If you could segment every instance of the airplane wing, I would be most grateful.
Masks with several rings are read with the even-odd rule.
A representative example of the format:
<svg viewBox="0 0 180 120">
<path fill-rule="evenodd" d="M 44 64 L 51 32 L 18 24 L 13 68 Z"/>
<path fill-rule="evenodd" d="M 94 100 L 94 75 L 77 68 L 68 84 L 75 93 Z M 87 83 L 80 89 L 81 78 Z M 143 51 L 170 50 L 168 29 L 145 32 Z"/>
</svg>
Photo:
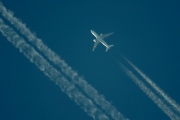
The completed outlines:
<svg viewBox="0 0 180 120">
<path fill-rule="evenodd" d="M 115 33 L 112 32 L 111 33 L 105 34 L 100 34 L 101 38 L 103 39 Z"/>
<path fill-rule="evenodd" d="M 94 40 L 94 45 L 92 51 L 94 51 L 97 46 L 100 42 L 98 40 L 94 39 L 93 42 Z"/>
</svg>

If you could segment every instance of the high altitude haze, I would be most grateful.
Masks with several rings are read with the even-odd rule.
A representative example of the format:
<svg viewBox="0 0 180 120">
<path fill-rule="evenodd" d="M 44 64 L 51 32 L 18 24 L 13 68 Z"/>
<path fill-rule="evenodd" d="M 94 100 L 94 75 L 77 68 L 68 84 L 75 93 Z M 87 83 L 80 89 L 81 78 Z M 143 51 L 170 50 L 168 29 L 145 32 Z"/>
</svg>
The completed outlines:
<svg viewBox="0 0 180 120">
<path fill-rule="evenodd" d="M 42 1 L 38 0 L 23 1 L 25 0 L 0 0 L 4 3 L 0 5 L 0 72 L 0 120 L 52 120 L 73 120 L 71 119 L 84 120 L 100 119 L 131 120 L 179 120 L 180 114 L 180 98 L 179 94 L 180 90 L 179 84 L 180 72 L 180 53 L 180 35 L 179 31 L 180 27 L 180 16 L 179 1 L 165 0 L 138 1 L 130 0 L 110 1 L 112 0 L 100 1 L 92 1 L 80 0 L 76 1 L 56 0 L 46 0 Z M 112 31 L 116 34 L 102 40 L 104 41 L 96 47 L 94 52 L 91 51 L 97 36 L 101 37 L 101 33 L 107 33 Z M 114 46 L 106 52 L 107 46 L 114 44 Z"/>
</svg>

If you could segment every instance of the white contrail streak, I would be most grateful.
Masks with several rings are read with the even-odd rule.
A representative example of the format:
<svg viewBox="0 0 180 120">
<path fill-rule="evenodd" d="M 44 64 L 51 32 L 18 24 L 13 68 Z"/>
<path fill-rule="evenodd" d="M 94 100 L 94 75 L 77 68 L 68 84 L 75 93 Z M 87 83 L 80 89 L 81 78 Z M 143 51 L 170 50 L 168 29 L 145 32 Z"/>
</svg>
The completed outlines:
<svg viewBox="0 0 180 120">
<path fill-rule="evenodd" d="M 135 83 L 139 88 L 140 86 L 140 88 L 155 104 L 168 116 L 170 116 L 168 117 L 172 120 L 180 120 L 180 117 L 179 117 L 173 112 L 171 108 L 164 103 L 162 99 L 160 99 L 155 93 L 154 94 L 150 88 L 149 88 L 141 81 L 129 70 L 121 63 L 119 63 L 124 72 L 128 75 L 127 76 L 131 78 Z"/>
<path fill-rule="evenodd" d="M 62 91 L 68 95 L 70 99 L 71 99 L 78 105 L 90 116 L 94 119 L 97 120 L 109 120 L 109 118 L 101 111 L 95 106 L 91 100 L 86 97 L 70 82 L 58 71 L 43 58 L 33 47 L 26 43 L 24 39 L 19 36 L 14 30 L 5 24 L 1 18 L 0 19 L 0 30 L 3 35 L 4 36 L 6 37 L 8 41 L 12 43 L 16 48 L 18 48 L 20 52 L 24 54 L 25 58 L 26 57 L 33 63 L 51 80 L 60 87 Z"/>
<path fill-rule="evenodd" d="M 13 25 L 18 29 L 21 33 L 22 34 L 28 38 L 28 40 L 34 44 L 48 59 L 60 68 L 65 75 L 72 79 L 73 83 L 74 83 L 80 86 L 85 93 L 94 101 L 95 101 L 97 105 L 99 105 L 104 112 L 112 117 L 113 119 L 118 120 L 126 120 L 126 118 L 112 105 L 107 101 L 106 100 L 103 96 L 98 93 L 98 91 L 89 84 L 83 78 L 79 76 L 77 72 L 76 72 L 63 60 L 55 53 L 43 43 L 41 39 L 37 38 L 26 26 L 26 25 L 13 16 L 12 12 L 11 12 L 4 7 L 2 3 L 0 3 L 0 11 L 3 16 Z"/>
<path fill-rule="evenodd" d="M 152 87 L 158 94 L 164 98 L 165 101 L 166 99 L 166 103 L 167 102 L 171 105 L 173 109 L 180 113 L 180 106 L 174 101 L 176 100 L 173 100 L 170 96 L 166 95 L 168 94 L 166 93 L 159 87 L 148 77 L 139 69 L 131 62 L 126 58 L 124 57 L 125 60 L 139 73 L 142 77 L 143 78 L 144 78 L 147 83 L 151 86 L 152 86 Z"/>
</svg>

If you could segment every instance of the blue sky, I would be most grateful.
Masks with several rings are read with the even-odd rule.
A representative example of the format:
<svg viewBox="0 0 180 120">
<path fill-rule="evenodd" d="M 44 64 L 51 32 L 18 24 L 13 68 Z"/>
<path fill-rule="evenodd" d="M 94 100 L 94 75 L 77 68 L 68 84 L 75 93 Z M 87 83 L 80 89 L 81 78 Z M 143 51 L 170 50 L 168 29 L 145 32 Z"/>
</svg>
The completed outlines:
<svg viewBox="0 0 180 120">
<path fill-rule="evenodd" d="M 120 57 L 121 53 L 136 65 L 170 96 L 180 104 L 180 96 L 178 95 L 180 91 L 179 85 L 180 71 L 180 53 L 179 55 L 180 47 L 180 22 L 179 8 L 180 2 L 171 0 L 153 0 L 149 1 L 119 0 L 110 1 L 94 0 L 90 1 L 84 0 L 73 1 L 57 0 L 52 1 L 50 0 L 39 1 L 35 0 L 28 1 L 20 0 L 1 0 L 6 7 L 14 12 L 16 17 L 20 18 L 38 37 L 42 39 L 45 44 L 59 55 L 75 70 L 86 79 L 88 83 L 95 87 L 99 92 L 105 96 L 106 100 L 110 101 L 123 115 L 132 120 L 157 120 L 161 119 L 165 120 L 169 119 L 139 88 L 120 68 L 116 60 L 123 62 L 130 70 L 134 70 Z M 0 34 L 0 80 L 0 120 L 24 120 L 39 119 L 50 120 L 48 119 L 56 120 L 61 119 L 65 120 L 78 119 L 92 119 L 71 100 L 52 82 L 46 77 L 10 43 Z M 91 29 L 99 33 L 105 33 L 114 32 L 115 34 L 106 39 L 108 44 L 116 45 L 106 53 L 104 46 L 100 45 L 96 48 L 95 52 L 91 52 L 94 38 L 90 32 Z M 5 20 L 6 23 L 10 24 Z"/>
</svg>

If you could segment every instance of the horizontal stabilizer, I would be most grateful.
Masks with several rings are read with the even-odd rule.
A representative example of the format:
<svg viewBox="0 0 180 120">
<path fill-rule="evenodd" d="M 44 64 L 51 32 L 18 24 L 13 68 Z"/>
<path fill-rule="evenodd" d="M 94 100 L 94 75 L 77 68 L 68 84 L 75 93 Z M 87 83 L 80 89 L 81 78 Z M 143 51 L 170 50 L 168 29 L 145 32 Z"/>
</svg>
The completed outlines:
<svg viewBox="0 0 180 120">
<path fill-rule="evenodd" d="M 106 52 L 112 47 L 115 45 L 110 45 L 106 48 Z"/>
</svg>

